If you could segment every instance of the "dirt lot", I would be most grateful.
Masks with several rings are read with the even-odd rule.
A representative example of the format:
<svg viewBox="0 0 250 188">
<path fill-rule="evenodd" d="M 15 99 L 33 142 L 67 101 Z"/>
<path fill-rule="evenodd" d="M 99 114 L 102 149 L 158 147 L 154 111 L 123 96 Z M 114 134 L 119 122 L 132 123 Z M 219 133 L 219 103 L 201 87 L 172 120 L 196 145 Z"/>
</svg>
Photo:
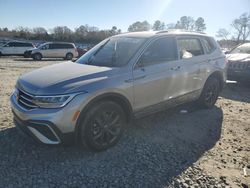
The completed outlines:
<svg viewBox="0 0 250 188">
<path fill-rule="evenodd" d="M 228 84 L 222 93 L 215 107 L 210 110 L 200 110 L 190 104 L 152 115 L 143 119 L 135 120 L 133 124 L 129 126 L 121 140 L 116 146 L 106 151 L 98 153 L 83 150 L 76 146 L 71 147 L 38 145 L 28 138 L 22 136 L 14 127 L 9 101 L 11 93 L 19 76 L 24 73 L 43 66 L 61 62 L 61 60 L 46 60 L 39 62 L 18 58 L 5 58 L 0 58 L 0 170 L 0 187 L 102 187 L 249 187 L 250 179 L 250 89 L 233 83 Z M 179 113 L 181 109 L 185 109 L 189 112 L 185 114 Z M 248 174 L 244 177 L 243 170 L 245 166 Z"/>
</svg>

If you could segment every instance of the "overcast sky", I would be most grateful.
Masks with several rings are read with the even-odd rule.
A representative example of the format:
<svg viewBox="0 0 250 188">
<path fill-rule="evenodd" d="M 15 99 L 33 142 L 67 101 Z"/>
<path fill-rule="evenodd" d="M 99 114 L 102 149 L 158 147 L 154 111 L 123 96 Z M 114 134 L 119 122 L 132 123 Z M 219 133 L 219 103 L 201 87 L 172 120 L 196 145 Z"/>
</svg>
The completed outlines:
<svg viewBox="0 0 250 188">
<path fill-rule="evenodd" d="M 0 0 L 0 27 L 7 27 L 11 29 L 18 27 L 18 26 L 33 27 L 41 26 L 47 29 L 51 29 L 56 26 L 67 26 L 72 29 L 85 24 L 99 27 L 101 29 L 108 29 L 115 25 L 124 32 L 127 31 L 128 26 L 134 22 L 147 20 L 151 24 L 158 19 L 167 23 L 175 23 L 182 15 L 191 16 L 195 18 L 200 17 L 204 17 L 207 28 L 206 32 L 211 35 L 215 35 L 216 31 L 220 28 L 230 29 L 231 22 L 245 12 L 250 13 L 250 0 L 165 0 Z"/>
</svg>

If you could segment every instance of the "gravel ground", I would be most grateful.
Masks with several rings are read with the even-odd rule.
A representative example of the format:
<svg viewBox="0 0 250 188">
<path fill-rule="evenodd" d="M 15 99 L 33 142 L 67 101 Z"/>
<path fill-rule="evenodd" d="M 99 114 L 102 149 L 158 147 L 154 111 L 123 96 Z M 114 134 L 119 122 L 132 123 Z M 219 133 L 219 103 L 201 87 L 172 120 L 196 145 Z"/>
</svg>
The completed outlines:
<svg viewBox="0 0 250 188">
<path fill-rule="evenodd" d="M 33 69 L 63 61 L 48 59 L 38 62 L 20 58 L 6 58 L 0 58 L 0 170 L 0 187 L 102 187 L 229 187 L 249 187 L 250 181 L 250 115 L 250 89 L 233 83 L 227 85 L 214 108 L 209 110 L 200 110 L 190 104 L 179 107 L 136 120 L 129 126 L 119 143 L 114 147 L 106 151 L 97 153 L 84 150 L 77 146 L 69 146 L 71 147 L 38 145 L 17 131 L 13 124 L 11 111 L 9 103 L 9 97 L 13 89 L 18 76 Z M 179 113 L 181 109 L 189 110 L 186 114 Z M 243 173 L 244 166 L 248 172 L 247 177 Z"/>
</svg>

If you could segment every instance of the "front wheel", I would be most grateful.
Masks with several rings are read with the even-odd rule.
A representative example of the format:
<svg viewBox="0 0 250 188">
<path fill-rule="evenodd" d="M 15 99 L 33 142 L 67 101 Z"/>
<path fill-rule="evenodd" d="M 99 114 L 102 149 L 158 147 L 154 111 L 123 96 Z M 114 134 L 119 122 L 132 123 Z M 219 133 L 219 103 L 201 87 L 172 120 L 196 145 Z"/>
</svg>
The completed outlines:
<svg viewBox="0 0 250 188">
<path fill-rule="evenodd" d="M 42 58 L 42 55 L 38 53 L 36 53 L 35 55 L 34 53 L 33 59 L 38 61 L 39 60 L 43 59 Z"/>
<path fill-rule="evenodd" d="M 90 109 L 82 121 L 81 126 L 80 139 L 82 144 L 85 145 L 85 144 L 90 148 L 94 150 L 101 151 L 109 148 L 116 144 L 120 138 L 123 132 L 126 123 L 126 119 L 125 114 L 122 108 L 118 104 L 111 101 L 104 101 L 97 104 Z"/>
<path fill-rule="evenodd" d="M 220 90 L 220 84 L 218 79 L 213 77 L 210 77 L 206 82 L 200 97 L 198 101 L 201 107 L 206 108 L 212 108 L 215 104 L 218 98 Z"/>
<path fill-rule="evenodd" d="M 68 60 L 72 60 L 73 58 L 73 54 L 71 53 L 67 53 L 65 59 Z"/>
</svg>

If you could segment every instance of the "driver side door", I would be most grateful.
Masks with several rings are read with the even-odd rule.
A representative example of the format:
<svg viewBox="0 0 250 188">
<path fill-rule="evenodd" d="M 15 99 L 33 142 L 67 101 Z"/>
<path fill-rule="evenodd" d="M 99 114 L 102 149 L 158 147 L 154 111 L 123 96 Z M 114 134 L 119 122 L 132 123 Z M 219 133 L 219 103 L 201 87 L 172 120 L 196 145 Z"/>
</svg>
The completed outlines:
<svg viewBox="0 0 250 188">
<path fill-rule="evenodd" d="M 150 43 L 146 48 L 142 54 L 139 60 L 135 65 L 133 70 L 134 98 L 134 105 L 135 111 L 140 111 L 140 109 L 144 109 L 146 107 L 155 107 L 168 100 L 172 98 L 175 93 L 175 85 L 178 84 L 178 75 L 176 69 L 178 69 L 178 56 L 176 40 L 174 37 L 160 37 Z"/>
</svg>

